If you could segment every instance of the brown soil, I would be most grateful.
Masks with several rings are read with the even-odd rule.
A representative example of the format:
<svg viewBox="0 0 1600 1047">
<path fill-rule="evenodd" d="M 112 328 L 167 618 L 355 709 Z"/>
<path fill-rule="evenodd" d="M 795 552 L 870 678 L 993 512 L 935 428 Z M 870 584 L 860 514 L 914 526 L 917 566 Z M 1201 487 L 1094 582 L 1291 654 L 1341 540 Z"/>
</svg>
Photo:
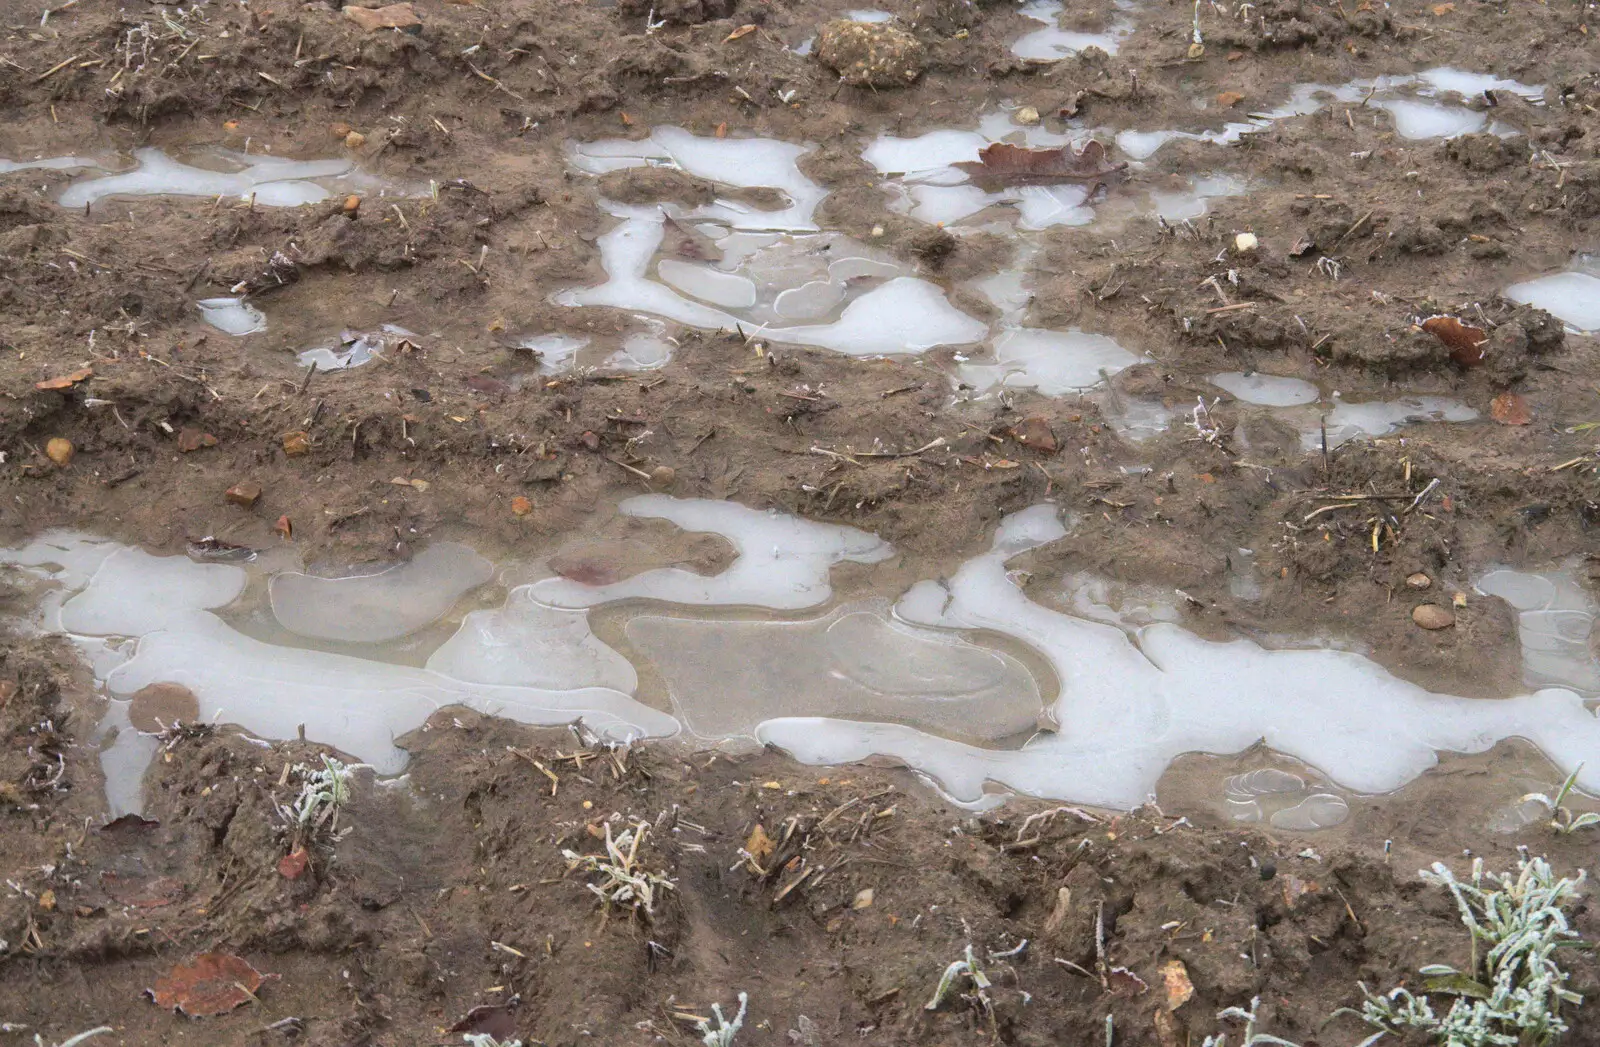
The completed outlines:
<svg viewBox="0 0 1600 1047">
<path fill-rule="evenodd" d="M 486 553 L 547 552 L 644 483 L 616 463 L 673 470 L 658 487 L 853 524 L 896 543 L 905 577 L 930 577 L 980 548 L 999 515 L 1053 496 L 1082 519 L 1073 536 L 1026 559 L 1035 573 L 1083 570 L 1184 591 L 1191 627 L 1213 635 L 1326 636 L 1365 647 L 1394 672 L 1439 689 L 1493 699 L 1520 685 L 1513 617 L 1500 601 L 1472 596 L 1450 630 L 1416 629 L 1404 577 L 1421 569 L 1452 595 L 1491 563 L 1543 565 L 1594 550 L 1595 474 L 1596 346 L 1496 292 L 1595 247 L 1600 218 L 1600 95 L 1590 10 L 1578 4 L 1260 2 L 1245 17 L 1205 15 L 1206 54 L 1186 59 L 1193 5 L 1149 0 L 1119 55 L 1027 64 L 1007 49 L 1031 24 L 1008 4 L 887 0 L 927 65 L 910 87 L 855 86 L 788 49 L 849 4 L 677 0 L 612 7 L 543 0 L 419 1 L 420 33 L 363 32 L 326 3 L 211 4 L 183 36 L 164 29 L 173 7 L 9 0 L 0 4 L 0 158 L 212 144 L 312 159 L 353 151 L 367 169 L 406 184 L 438 183 L 436 198 L 287 209 L 143 198 L 68 215 L 52 202 L 68 175 L 28 170 L 0 178 L 0 539 L 68 525 L 169 552 L 203 536 L 267 548 L 283 515 L 309 561 L 386 560 L 430 539 L 466 539 Z M 1464 947 L 1451 908 L 1413 872 L 1468 849 L 1506 867 L 1523 841 L 1568 870 L 1592 856 L 1580 840 L 1483 836 L 1484 796 L 1510 799 L 1506 745 L 1359 811 L 1345 832 L 1302 840 L 1230 829 L 1192 793 L 1108 827 L 1057 817 L 1036 846 L 1011 848 L 1027 804 L 972 820 L 896 772 L 802 772 L 772 753 L 739 760 L 648 750 L 574 767 L 571 741 L 465 716 L 413 735 L 412 791 L 363 786 L 346 841 L 316 851 L 306 877 L 283 881 L 274 782 L 306 745 L 258 749 L 222 733 L 179 739 L 148 782 L 155 828 L 101 832 L 98 772 L 86 738 L 99 710 L 68 650 L 44 641 L 9 642 L 0 683 L 0 851 L 9 888 L 0 912 L 0 1018 L 60 1037 L 107 1021 L 124 1042 L 430 1043 L 473 1006 L 515 1002 L 515 1031 L 540 1043 L 695 1041 L 683 1013 L 751 992 L 746 1043 L 819 1042 L 1101 1043 L 1108 1010 L 1122 1043 L 1200 1042 L 1218 1008 L 1262 996 L 1267 1031 L 1308 1042 L 1354 1043 L 1357 1028 L 1318 1025 L 1363 980 L 1389 984 Z M 1216 411 L 1231 439 L 1202 442 L 1181 426 L 1137 448 L 1122 442 L 1091 403 L 1032 395 L 953 403 L 942 354 L 869 362 L 801 349 L 759 354 L 738 334 L 691 334 L 661 372 L 538 379 L 519 337 L 559 329 L 615 340 L 625 316 L 549 304 L 551 290 L 598 280 L 599 182 L 569 173 L 561 145 L 669 125 L 818 143 L 804 169 L 830 190 L 820 221 L 899 255 L 978 314 L 985 308 L 954 285 L 1009 264 L 1010 245 L 994 235 L 953 239 L 891 212 L 859 152 L 874 135 L 963 125 L 1004 100 L 1117 128 L 1208 128 L 1281 103 L 1294 82 L 1335 83 L 1440 64 L 1550 85 L 1542 107 L 1500 94 L 1493 116 L 1528 138 L 1406 142 L 1381 111 L 1339 104 L 1224 148 L 1173 142 L 1122 193 L 1219 170 L 1253 186 L 1186 228 L 1108 221 L 1047 234 L 1030 321 L 1107 332 L 1155 359 L 1116 377 L 1117 390 L 1189 405 L 1217 369 L 1299 374 L 1360 400 L 1417 392 L 1458 396 L 1481 411 L 1508 389 L 1527 398 L 1532 425 L 1425 426 L 1311 455 L 1263 411 L 1224 402 Z M 587 827 L 612 813 L 666 820 L 645 853 L 678 880 L 653 921 L 599 916 L 558 852 L 598 849 Z M 139 998 L 175 961 L 210 948 L 236 951 L 278 975 L 252 1006 L 194 1029 Z M 938 971 L 966 945 L 1000 951 L 1026 936 L 1034 944 L 996 986 L 994 1024 L 961 1007 L 922 1011 Z M 293 354 L 336 330 L 387 323 L 419 331 L 418 346 L 363 369 L 306 378 Z M 728 871 L 756 821 L 828 871 L 774 902 L 792 872 Z M 274 319 L 268 333 L 238 342 L 200 325 L 191 303 L 243 283 Z M 1485 366 L 1464 370 L 1415 321 L 1442 311 L 1491 327 Z M 1153 986 L 1147 996 L 1117 996 L 1052 960 L 1094 968 L 1092 917 L 1104 901 L 1109 955 Z M 706 185 L 650 171 L 605 179 L 607 196 L 699 200 Z M 1338 494 L 1409 496 L 1440 480 L 1423 512 L 1314 512 Z M 1165 958 L 1185 961 L 1198 992 L 1168 1026 L 1154 1018 Z M 1239 547 L 1256 550 L 1261 600 L 1231 597 L 1227 563 Z M 809 448 L 921 447 L 941 436 L 947 444 L 911 458 L 841 462 Z M 1061 451 L 1020 444 L 1012 431 L 1028 417 L 1047 419 Z M 241 480 L 265 491 L 249 510 L 223 498 Z M 94 377 L 65 391 L 34 386 L 86 366 Z M 1282 892 L 1290 874 L 1320 885 L 1291 908 Z M 1226 251 L 1242 229 L 1263 245 L 1243 261 Z M 1044 930 L 1061 886 L 1074 898 L 1060 926 Z M 1110 4 L 1075 13 L 1083 29 L 1107 24 Z M 185 429 L 214 435 L 216 446 L 179 450 Z M 309 453 L 287 456 L 283 435 L 308 432 Z M 1594 962 L 1584 953 L 1575 989 L 1595 989 Z M 66 466 L 45 454 L 53 437 L 75 446 Z M 554 798 L 533 758 L 562 775 Z"/>
</svg>

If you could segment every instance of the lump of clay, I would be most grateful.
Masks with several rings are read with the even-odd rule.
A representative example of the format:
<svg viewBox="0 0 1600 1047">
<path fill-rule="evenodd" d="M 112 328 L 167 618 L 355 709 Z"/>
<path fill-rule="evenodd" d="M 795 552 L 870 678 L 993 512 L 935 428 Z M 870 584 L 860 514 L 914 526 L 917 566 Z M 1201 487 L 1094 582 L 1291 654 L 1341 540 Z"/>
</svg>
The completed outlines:
<svg viewBox="0 0 1600 1047">
<path fill-rule="evenodd" d="M 835 19 L 822 27 L 816 52 L 821 62 L 836 71 L 846 83 L 883 88 L 909 85 L 918 78 L 926 64 L 926 52 L 921 42 L 907 32 L 882 23 L 865 23 Z"/>
</svg>

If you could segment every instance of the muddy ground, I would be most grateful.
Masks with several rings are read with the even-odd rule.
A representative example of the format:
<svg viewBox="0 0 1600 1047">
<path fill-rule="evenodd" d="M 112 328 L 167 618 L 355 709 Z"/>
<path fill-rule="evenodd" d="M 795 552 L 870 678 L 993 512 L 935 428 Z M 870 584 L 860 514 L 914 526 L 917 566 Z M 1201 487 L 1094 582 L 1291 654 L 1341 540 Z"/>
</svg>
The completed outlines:
<svg viewBox="0 0 1600 1047">
<path fill-rule="evenodd" d="M 466 539 L 488 555 L 544 553 L 645 482 L 682 496 L 728 498 L 873 530 L 896 545 L 907 577 L 931 577 L 981 548 L 999 515 L 1053 496 L 1082 521 L 1072 537 L 1028 558 L 1035 573 L 1083 570 L 1184 591 L 1190 626 L 1209 635 L 1322 636 L 1363 647 L 1393 671 L 1432 688 L 1493 699 L 1520 686 L 1514 618 L 1500 601 L 1471 595 L 1450 630 L 1414 628 L 1411 607 L 1461 591 L 1490 563 L 1541 567 L 1594 550 L 1597 346 L 1496 292 L 1598 246 L 1600 102 L 1592 10 L 1578 3 L 1265 3 L 1203 11 L 1205 54 L 1189 58 L 1191 4 L 1146 2 L 1118 55 L 1023 63 L 1007 47 L 1032 24 L 1007 3 L 884 3 L 926 46 L 926 69 L 907 88 L 858 88 L 789 49 L 844 5 L 668 0 L 646 34 L 647 4 L 419 1 L 420 32 L 363 32 L 326 3 L 164 4 L 0 0 L 0 158 L 211 144 L 305 158 L 347 155 L 394 182 L 438 186 L 430 198 L 272 209 L 231 201 L 127 199 L 68 214 L 53 203 L 68 174 L 33 170 L 0 177 L 0 538 L 69 525 L 170 553 L 203 536 L 268 547 L 283 516 L 312 564 L 389 560 L 430 539 Z M 802 1013 L 821 1042 L 1099 1042 L 1109 1010 L 1125 1043 L 1200 1042 L 1216 1009 L 1261 994 L 1269 1031 L 1309 1042 L 1351 1044 L 1357 1028 L 1316 1025 L 1364 979 L 1388 984 L 1459 946 L 1451 911 L 1413 872 L 1469 848 L 1505 865 L 1523 841 L 1570 869 L 1593 854 L 1537 831 L 1486 838 L 1487 794 L 1516 795 L 1494 762 L 1531 760 L 1506 746 L 1422 780 L 1301 860 L 1306 841 L 1229 830 L 1201 803 L 1175 806 L 1197 824 L 1159 835 L 1148 811 L 1108 829 L 1058 818 L 1038 846 L 1008 849 L 1026 807 L 971 821 L 901 775 L 649 751 L 581 772 L 552 751 L 571 742 L 474 719 L 414 735 L 416 795 L 364 787 L 349 837 L 286 882 L 269 797 L 295 745 L 260 751 L 223 735 L 179 740 L 149 782 L 152 829 L 105 834 L 88 731 L 98 712 L 64 649 L 18 640 L 6 654 L 0 850 L 13 890 L 1 912 L 0 1017 L 60 1037 L 108 1021 L 126 1042 L 276 1043 L 299 1017 L 310 1043 L 429 1043 L 472 1006 L 516 1000 L 515 1031 L 544 1043 L 690 1041 L 674 1015 L 752 992 L 750 1043 L 804 1042 Z M 1347 104 L 1278 123 L 1235 147 L 1170 143 L 1135 176 L 1134 188 L 1219 170 L 1253 183 L 1186 229 L 1113 221 L 1045 233 L 1030 323 L 1103 331 L 1155 359 L 1116 377 L 1116 390 L 1189 405 L 1219 369 L 1300 375 L 1357 400 L 1421 393 L 1457 396 L 1481 411 L 1508 390 L 1527 399 L 1531 425 L 1428 426 L 1311 455 L 1268 413 L 1223 401 L 1219 441 L 1180 426 L 1137 448 L 1120 440 L 1092 401 L 1017 394 L 968 402 L 950 397 L 949 352 L 878 362 L 754 344 L 738 334 L 692 333 L 660 372 L 542 377 L 517 340 L 553 329 L 614 336 L 624 315 L 550 305 L 549 291 L 599 281 L 597 182 L 568 172 L 562 141 L 640 135 L 656 124 L 820 143 L 801 166 L 830 192 L 819 221 L 900 255 L 977 316 L 989 309 L 959 282 L 1005 267 L 1012 248 L 998 236 L 950 238 L 892 212 L 860 149 L 876 135 L 960 126 L 1004 101 L 1109 127 L 1203 129 L 1281 103 L 1293 82 L 1335 83 L 1445 64 L 1549 86 L 1540 107 L 1500 92 L 1493 116 L 1527 138 L 1405 142 L 1383 112 Z M 682 824 L 650 849 L 679 881 L 653 924 L 597 916 L 558 856 L 601 817 L 676 811 Z M 245 1010 L 192 1027 L 138 997 L 177 957 L 226 947 L 283 976 Z M 773 903 L 779 884 L 731 867 L 752 825 L 804 824 L 856 799 L 812 840 L 831 872 Z M 1025 936 L 1036 944 L 998 988 L 994 1025 L 967 1011 L 922 1012 L 938 969 L 967 943 L 999 951 Z M 293 354 L 336 330 L 387 323 L 419 332 L 416 346 L 365 368 L 307 378 Z M 192 303 L 244 283 L 273 321 L 268 333 L 237 341 L 200 324 Z M 1092 913 L 1105 900 L 1110 954 L 1152 985 L 1149 996 L 1117 996 L 1052 961 L 1057 955 L 1093 970 Z M 1415 321 L 1454 312 L 1490 329 L 1484 365 L 1464 369 Z M 1160 962 L 1186 962 L 1197 997 L 1159 1025 Z M 107 895 L 102 871 L 172 881 L 155 908 Z M 1261 599 L 1229 595 L 1229 556 L 1256 550 Z M 942 436 L 946 445 L 906 458 L 841 461 L 809 449 L 920 448 Z M 1031 416 L 1047 420 L 1059 450 L 1019 444 L 1011 430 Z M 1341 494 L 1382 495 L 1356 510 L 1306 517 Z M 1323 886 L 1289 908 L 1281 890 L 1289 873 Z M 508 744 L 523 747 L 563 775 L 559 792 Z M 242 480 L 265 491 L 248 511 L 223 499 Z M 1109 23 L 1109 3 L 1070 12 L 1083 29 Z M 94 377 L 62 391 L 34 385 L 88 366 Z M 1440 484 L 1416 513 L 1364 508 L 1407 503 L 1434 478 Z M 1225 253 L 1244 229 L 1263 245 L 1245 262 Z M 1064 884 L 1074 902 L 1055 930 L 1043 929 Z M 216 446 L 180 451 L 184 429 L 214 435 Z M 309 433 L 309 453 L 286 455 L 283 435 Z M 44 453 L 54 437 L 75 446 L 66 466 Z M 1419 569 L 1434 579 L 1425 597 L 1403 585 Z"/>
</svg>

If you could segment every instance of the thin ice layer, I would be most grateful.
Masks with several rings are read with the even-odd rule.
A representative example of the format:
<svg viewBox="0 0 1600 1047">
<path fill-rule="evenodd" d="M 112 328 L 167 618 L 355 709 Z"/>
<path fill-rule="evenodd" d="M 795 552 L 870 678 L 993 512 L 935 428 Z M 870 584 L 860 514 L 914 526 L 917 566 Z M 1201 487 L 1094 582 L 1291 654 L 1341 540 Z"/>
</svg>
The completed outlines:
<svg viewBox="0 0 1600 1047">
<path fill-rule="evenodd" d="M 591 633 L 586 611 L 548 607 L 534 599 L 529 585 L 512 589 L 503 608 L 468 613 L 456 634 L 429 657 L 426 668 L 464 682 L 557 689 L 580 687 L 602 687 L 626 693 L 635 692 L 639 681 L 631 662 Z"/>
<path fill-rule="evenodd" d="M 268 585 L 273 613 L 281 625 L 293 633 L 313 639 L 374 644 L 408 635 L 443 617 L 463 594 L 491 579 L 494 565 L 466 546 L 455 543 L 433 543 L 408 561 L 374 574 L 329 579 L 300 573 L 275 574 Z"/>
<path fill-rule="evenodd" d="M 649 570 L 614 583 L 594 587 L 563 577 L 536 582 L 530 590 L 536 600 L 557 607 L 584 608 L 630 597 L 693 605 L 755 606 L 781 610 L 795 610 L 824 603 L 831 597 L 830 568 L 839 562 L 878 563 L 892 554 L 890 546 L 875 536 L 849 527 L 817 523 L 774 511 L 759 511 L 728 501 L 677 498 L 652 494 L 626 499 L 619 508 L 625 515 L 666 520 L 686 531 L 716 533 L 725 537 L 738 553 L 733 563 L 718 575 L 706 576 L 675 567 Z"/>
<path fill-rule="evenodd" d="M 154 147 L 134 150 L 137 167 L 130 171 L 79 181 L 69 186 L 60 197 L 61 206 L 79 208 L 110 196 L 176 195 L 183 196 L 253 198 L 258 206 L 293 207 L 329 199 L 332 191 L 312 180 L 349 176 L 356 170 L 348 160 L 296 161 L 267 156 L 220 153 L 220 158 L 241 168 L 231 172 L 210 170 L 180 163 Z"/>
<path fill-rule="evenodd" d="M 922 581 L 906 593 L 896 610 L 903 619 L 932 627 L 993 630 L 1031 644 L 1053 665 L 1063 689 L 1055 710 L 1061 733 L 1038 736 L 1020 750 L 1001 752 L 954 742 L 897 724 L 863 724 L 828 718 L 778 718 L 762 725 L 757 736 L 812 764 L 851 762 L 876 754 L 896 758 L 929 775 L 959 801 L 977 801 L 991 781 L 1030 795 L 1126 808 L 1145 802 L 1168 763 L 1185 752 L 1235 753 L 1259 742 L 1312 764 L 1346 787 L 1362 792 L 1393 791 L 1435 764 L 1438 751 L 1481 752 L 1505 737 L 1525 737 L 1565 770 L 1589 761 L 1580 778 L 1586 788 L 1600 787 L 1600 722 L 1575 692 L 1553 688 L 1506 700 L 1473 700 L 1432 693 L 1393 676 L 1363 656 L 1334 650 L 1267 650 L 1246 639 L 1216 644 L 1163 621 L 1136 628 L 1065 615 L 1030 601 L 1006 573 L 1008 558 L 1065 535 L 1052 506 L 1038 506 L 1003 520 L 991 551 L 963 564 L 947 582 Z"/>
</svg>

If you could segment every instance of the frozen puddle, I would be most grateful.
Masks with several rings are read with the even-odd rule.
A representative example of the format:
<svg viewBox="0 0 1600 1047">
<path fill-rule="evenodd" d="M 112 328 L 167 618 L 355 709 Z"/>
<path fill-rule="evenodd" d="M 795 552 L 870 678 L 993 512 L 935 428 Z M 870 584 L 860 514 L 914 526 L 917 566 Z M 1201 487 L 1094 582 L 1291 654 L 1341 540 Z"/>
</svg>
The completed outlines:
<svg viewBox="0 0 1600 1047">
<path fill-rule="evenodd" d="M 1104 33 L 1088 33 L 1065 30 L 1058 25 L 1064 6 L 1059 0 L 1032 0 L 1019 8 L 1019 13 L 1046 26 L 1025 34 L 1012 44 L 1012 54 L 1027 60 L 1052 61 L 1070 57 L 1091 47 L 1096 47 L 1111 55 L 1116 54 L 1121 42 L 1134 31 L 1134 23 L 1128 15 L 1134 4 L 1124 1 L 1117 4 L 1118 16 Z"/>
<path fill-rule="evenodd" d="M 1314 384 L 1299 379 L 1266 375 L 1255 372 L 1228 372 L 1212 375 L 1208 381 L 1242 402 L 1262 406 L 1288 407 L 1313 403 L 1320 399 L 1320 392 Z"/>
<path fill-rule="evenodd" d="M 1213 643 L 1186 632 L 1160 603 L 1089 580 L 1072 580 L 1055 610 L 1028 599 L 1006 570 L 1008 559 L 1067 534 L 1051 505 L 1038 506 L 1004 519 L 991 548 L 941 579 L 917 582 L 891 607 L 870 598 L 830 607 L 832 566 L 882 562 L 893 551 L 873 534 L 726 503 L 650 495 L 626 501 L 622 513 L 725 537 L 737 556 L 716 576 L 665 566 L 601 585 L 554 577 L 513 589 L 501 608 L 468 612 L 419 668 L 386 661 L 392 637 L 446 620 L 493 568 L 470 550 L 442 543 L 390 571 L 340 580 L 271 571 L 263 558 L 247 564 L 198 563 L 59 532 L 0 554 L 40 594 L 34 628 L 69 635 L 115 701 L 102 727 L 117 739 L 102 755 L 113 795 L 128 804 L 154 745 L 128 727 L 126 700 L 151 683 L 180 683 L 197 695 L 200 716 L 275 739 L 305 733 L 392 774 L 405 764 L 392 739 L 452 703 L 538 725 L 582 719 L 602 736 L 617 739 L 687 733 L 702 739 L 757 738 L 810 763 L 843 763 L 881 754 L 908 763 L 960 802 L 978 802 L 994 787 L 1075 802 L 1128 808 L 1144 801 L 1171 760 L 1186 752 L 1234 753 L 1260 742 L 1314 766 L 1340 787 L 1368 794 L 1396 789 L 1434 764 L 1437 751 L 1476 752 L 1512 736 L 1528 739 L 1566 771 L 1587 759 L 1582 785 L 1600 785 L 1600 724 L 1575 691 L 1555 686 L 1508 700 L 1472 700 L 1432 693 L 1394 677 L 1361 655 L 1324 649 L 1269 650 L 1247 640 Z M 1553 578 L 1495 571 L 1480 584 L 1518 605 L 1529 652 L 1557 650 L 1563 666 L 1529 659 L 1535 682 L 1596 683 L 1585 645 L 1594 609 Z M 1326 828 L 1344 819 L 1349 806 L 1335 791 L 1284 772 L 1238 775 L 1225 786 L 1233 815 L 1296 831 Z M 265 589 L 279 624 L 352 646 L 361 656 L 258 640 L 231 624 Z M 629 650 L 648 662 L 666 693 L 649 696 L 676 716 L 642 702 L 635 665 L 591 631 L 586 609 L 610 604 Z M 1571 669 L 1586 658 L 1590 675 L 1580 682 Z"/>
<path fill-rule="evenodd" d="M 253 199 L 258 206 L 291 207 L 323 201 L 341 192 L 384 191 L 387 183 L 364 173 L 350 160 L 297 161 L 257 154 L 247 155 L 220 149 L 200 154 L 206 162 L 222 169 L 194 166 L 177 161 L 157 148 L 140 148 L 132 153 L 137 165 L 131 170 L 76 181 L 61 194 L 60 205 L 79 209 L 109 197 L 161 195 Z"/>
<path fill-rule="evenodd" d="M 690 326 L 715 329 L 758 329 L 764 341 L 819 347 L 854 356 L 919 353 L 936 346 L 980 341 L 988 331 L 984 324 L 952 307 L 938 286 L 904 274 L 900 265 L 837 234 L 751 233 L 728 229 L 699 230 L 722 256 L 714 262 L 666 256 L 662 251 L 670 223 L 675 237 L 682 226 L 662 208 L 611 207 L 621 221 L 597 240 L 608 281 L 597 287 L 560 291 L 554 301 L 567 306 L 604 306 L 635 311 Z M 805 324 L 794 321 L 813 318 L 828 322 Z"/>
<path fill-rule="evenodd" d="M 1232 753 L 1263 740 L 1268 746 L 1312 764 L 1349 789 L 1372 793 L 1394 790 L 1435 764 L 1437 751 L 1478 752 L 1507 737 L 1526 737 L 1566 770 L 1590 761 L 1580 780 L 1587 789 L 1599 786 L 1600 723 L 1573 691 L 1553 688 L 1506 700 L 1471 700 L 1436 694 L 1399 680 L 1361 655 L 1331 650 L 1267 650 L 1247 640 L 1211 643 L 1165 621 L 1135 627 L 1107 608 L 1099 621 L 1053 611 L 1028 600 L 1006 572 L 1008 558 L 1066 535 L 1052 506 L 1039 506 L 1005 519 L 989 552 L 963 564 L 947 581 L 917 583 L 894 608 L 901 620 L 931 628 L 985 629 L 1024 641 L 1047 658 L 1062 682 L 1055 713 L 1059 733 L 1038 735 L 1019 750 L 999 751 L 963 744 L 895 724 L 862 724 L 821 717 L 772 719 L 757 734 L 809 764 L 846 763 L 877 755 L 893 757 L 932 777 L 956 800 L 977 803 L 994 784 L 1030 795 L 1127 808 L 1145 801 L 1167 764 L 1184 752 Z M 1321 821 L 1329 812 L 1320 806 L 1306 815 Z"/>
<path fill-rule="evenodd" d="M 1572 271 L 1555 274 L 1512 285 L 1504 292 L 1508 299 L 1543 309 L 1559 319 L 1571 329 L 1582 334 L 1600 334 L 1600 261 L 1583 255 Z"/>
<path fill-rule="evenodd" d="M 1109 376 L 1138 362 L 1139 358 L 1109 337 L 1073 329 L 1063 332 L 1025 328 L 1006 330 L 992 341 L 995 363 L 965 362 L 958 364 L 958 379 L 981 392 L 997 387 L 1032 388 L 1045 395 L 1058 396 L 1097 386 Z"/>
<path fill-rule="evenodd" d="M 1477 411 L 1453 399 L 1429 396 L 1416 396 L 1396 400 L 1355 403 L 1341 400 L 1325 417 L 1328 448 L 1365 436 L 1382 436 L 1408 425 L 1427 422 L 1467 422 L 1476 420 L 1479 416 Z M 1302 430 L 1302 447 L 1306 450 L 1316 450 L 1321 448 L 1323 422 Z"/>
<path fill-rule="evenodd" d="M 392 324 L 385 324 L 376 332 L 343 331 L 335 344 L 313 348 L 298 354 L 299 364 L 304 367 L 315 365 L 322 371 L 342 370 L 362 366 L 386 351 L 390 341 L 417 337 L 415 333 Z"/>
<path fill-rule="evenodd" d="M 1591 696 L 1600 695 L 1600 670 L 1591 641 L 1597 609 L 1569 570 L 1541 574 L 1501 569 L 1489 572 L 1475 584 L 1479 592 L 1503 598 L 1518 612 L 1518 631 L 1523 653 L 1525 683 L 1531 687 L 1552 686 L 1571 688 Z"/>
<path fill-rule="evenodd" d="M 1436 68 L 1409 76 L 1390 76 L 1352 82 L 1342 85 L 1300 84 L 1293 87 L 1287 103 L 1242 121 L 1227 122 L 1220 130 L 1202 132 L 1125 130 L 1114 137 L 1123 154 L 1135 160 L 1146 159 L 1169 141 L 1185 139 L 1225 145 L 1238 142 L 1244 135 L 1265 129 L 1277 120 L 1312 114 L 1333 103 L 1369 107 L 1387 111 L 1400 138 L 1415 141 L 1446 138 L 1487 130 L 1499 134 L 1507 133 L 1498 125 L 1491 125 L 1487 112 L 1439 101 L 1441 95 L 1481 96 L 1485 91 L 1514 93 L 1535 102 L 1543 100 L 1544 88 L 1448 68 Z"/>
<path fill-rule="evenodd" d="M 267 328 L 267 320 L 263 314 L 240 298 L 223 297 L 203 300 L 197 303 L 203 322 L 227 334 L 238 337 L 260 332 Z"/>
</svg>

